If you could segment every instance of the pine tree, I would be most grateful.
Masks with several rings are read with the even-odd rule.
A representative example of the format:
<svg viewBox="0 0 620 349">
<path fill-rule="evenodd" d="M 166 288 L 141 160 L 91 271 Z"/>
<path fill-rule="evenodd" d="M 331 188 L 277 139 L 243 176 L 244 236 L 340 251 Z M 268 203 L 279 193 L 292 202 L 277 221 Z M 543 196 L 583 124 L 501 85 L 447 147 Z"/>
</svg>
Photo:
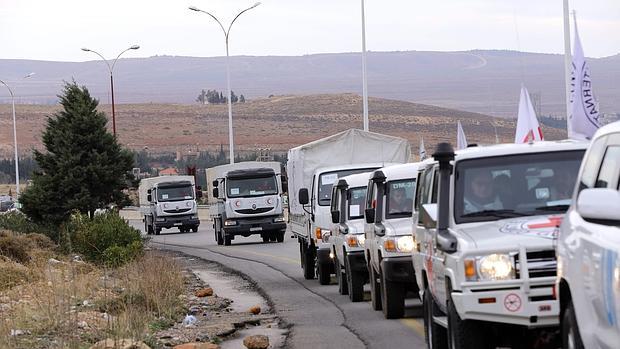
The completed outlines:
<svg viewBox="0 0 620 349">
<path fill-rule="evenodd" d="M 241 94 L 239 98 L 239 102 L 241 103 L 245 103 L 246 100 L 243 94 Z"/>
<path fill-rule="evenodd" d="M 34 172 L 32 185 L 23 193 L 20 199 L 23 205 L 23 211 L 36 222 L 59 224 L 65 220 L 73 210 L 88 214 L 92 217 L 96 209 L 105 207 L 112 203 L 121 205 L 128 199 L 122 191 L 126 186 L 126 181 L 133 166 L 133 158 L 130 152 L 119 145 L 115 137 L 106 130 L 107 121 L 105 113 L 97 111 L 98 101 L 90 96 L 89 91 L 73 82 L 65 84 L 62 95 L 59 96 L 62 109 L 48 118 L 47 125 L 42 137 L 46 152 L 34 151 L 34 156 L 41 170 Z"/>
</svg>

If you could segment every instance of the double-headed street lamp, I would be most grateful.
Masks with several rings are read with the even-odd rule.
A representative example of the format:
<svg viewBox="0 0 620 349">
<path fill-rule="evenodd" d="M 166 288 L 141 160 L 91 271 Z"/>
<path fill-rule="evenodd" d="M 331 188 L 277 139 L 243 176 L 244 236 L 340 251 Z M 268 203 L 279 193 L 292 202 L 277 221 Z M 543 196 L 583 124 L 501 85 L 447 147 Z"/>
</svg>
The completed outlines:
<svg viewBox="0 0 620 349">
<path fill-rule="evenodd" d="M 110 66 L 109 62 L 101 54 L 96 51 L 86 48 L 82 48 L 83 51 L 88 52 L 92 52 L 99 56 L 106 64 L 109 70 L 110 76 L 111 96 L 112 112 L 113 132 L 114 136 L 116 136 L 115 113 L 114 93 L 113 82 L 113 70 L 117 60 L 119 59 L 122 54 L 130 50 L 136 50 L 141 47 L 138 45 L 133 45 L 120 53 L 116 58 Z"/>
<path fill-rule="evenodd" d="M 16 122 L 15 107 L 14 94 L 12 90 L 7 83 L 0 79 L 0 83 L 6 87 L 10 93 L 12 105 L 13 130 L 14 145 L 15 159 L 15 166 L 16 188 L 16 197 L 19 198 L 20 192 L 19 176 L 18 153 L 18 147 L 16 129 Z M 34 75 L 34 73 L 30 73 L 27 75 L 23 78 L 28 78 Z"/>
<path fill-rule="evenodd" d="M 229 149 L 230 163 L 233 164 L 234 162 L 234 152 L 232 117 L 232 96 L 230 80 L 230 70 L 229 47 L 229 36 L 231 28 L 236 19 L 244 13 L 260 5 L 262 3 L 258 2 L 252 6 L 248 8 L 243 10 L 234 17 L 229 26 L 227 31 L 219 20 L 212 14 L 203 10 L 197 8 L 193 6 L 189 7 L 190 10 L 204 13 L 208 15 L 216 21 L 220 26 L 225 36 L 226 54 L 227 77 L 228 101 L 229 127 Z"/>
</svg>

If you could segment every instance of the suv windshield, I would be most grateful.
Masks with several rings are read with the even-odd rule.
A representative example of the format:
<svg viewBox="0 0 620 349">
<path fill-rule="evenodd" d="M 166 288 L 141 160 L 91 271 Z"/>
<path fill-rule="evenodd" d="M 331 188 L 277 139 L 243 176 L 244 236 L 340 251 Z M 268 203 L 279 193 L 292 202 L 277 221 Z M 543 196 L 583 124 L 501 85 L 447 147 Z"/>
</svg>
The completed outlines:
<svg viewBox="0 0 620 349">
<path fill-rule="evenodd" d="M 457 163 L 455 173 L 455 187 L 454 210 L 456 223 L 489 221 L 506 218 L 554 213 L 564 213 L 570 204 L 584 150 L 514 155 L 466 160 Z"/>
<path fill-rule="evenodd" d="M 415 190 L 415 179 L 404 179 L 406 180 L 391 181 L 387 183 L 386 188 L 387 205 L 386 207 L 387 219 L 391 218 L 412 217 L 413 201 Z"/>
<path fill-rule="evenodd" d="M 350 175 L 367 172 L 377 169 L 375 168 L 354 169 L 348 170 L 329 172 L 321 174 L 319 178 L 318 193 L 318 202 L 320 206 L 329 206 L 331 201 L 332 185 L 337 182 L 339 178 L 344 177 Z"/>
<path fill-rule="evenodd" d="M 228 196 L 229 198 L 240 197 L 249 197 L 256 196 L 273 195 L 278 193 L 276 179 L 274 175 L 266 177 L 250 178 L 234 178 L 228 179 L 227 184 Z"/>
<path fill-rule="evenodd" d="M 194 194 L 191 185 L 186 185 L 184 186 L 169 186 L 161 187 L 157 188 L 157 194 L 158 202 L 176 201 L 189 200 L 194 198 Z"/>
<path fill-rule="evenodd" d="M 367 187 L 358 187 L 354 188 L 350 188 L 348 191 L 348 200 L 349 206 L 348 215 L 348 219 L 358 219 L 363 218 L 363 211 L 362 207 L 364 206 L 366 197 Z"/>
</svg>

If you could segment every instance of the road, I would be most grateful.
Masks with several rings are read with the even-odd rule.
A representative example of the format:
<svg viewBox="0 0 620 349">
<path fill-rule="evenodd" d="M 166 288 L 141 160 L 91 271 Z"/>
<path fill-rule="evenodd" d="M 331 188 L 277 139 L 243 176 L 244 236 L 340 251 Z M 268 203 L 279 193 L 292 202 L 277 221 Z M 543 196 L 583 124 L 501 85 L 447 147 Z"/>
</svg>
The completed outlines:
<svg viewBox="0 0 620 349">
<path fill-rule="evenodd" d="M 152 243 L 164 248 L 179 251 L 202 258 L 215 261 L 239 271 L 248 276 L 263 290 L 273 303 L 276 313 L 292 328 L 287 343 L 289 348 L 425 348 L 420 302 L 412 299 L 407 301 L 406 319 L 386 320 L 381 312 L 372 311 L 369 302 L 351 303 L 347 296 L 339 295 L 337 285 L 321 286 L 317 280 L 304 280 L 299 261 L 299 245 L 288 232 L 284 243 L 263 243 L 259 236 L 245 237 L 237 237 L 230 246 L 219 246 L 215 243 L 213 230 L 209 222 L 204 222 L 197 233 L 179 234 L 176 229 L 163 230 L 161 235 L 152 237 Z M 131 221 L 132 225 L 143 230 L 142 221 Z M 367 288 L 366 299 L 371 298 Z"/>
</svg>

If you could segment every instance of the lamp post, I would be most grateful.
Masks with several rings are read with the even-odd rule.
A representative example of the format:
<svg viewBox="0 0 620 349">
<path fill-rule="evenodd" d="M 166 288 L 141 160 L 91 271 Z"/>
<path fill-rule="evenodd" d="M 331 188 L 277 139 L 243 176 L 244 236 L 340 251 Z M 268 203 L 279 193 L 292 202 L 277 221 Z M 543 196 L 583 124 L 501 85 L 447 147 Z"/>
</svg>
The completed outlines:
<svg viewBox="0 0 620 349">
<path fill-rule="evenodd" d="M 367 76 L 367 59 L 366 48 L 365 25 L 365 7 L 364 0 L 361 0 L 361 8 L 362 30 L 362 68 L 363 90 L 363 123 L 364 131 L 369 131 L 368 106 Z"/>
<path fill-rule="evenodd" d="M 7 83 L 0 79 L 0 83 L 6 87 L 10 93 L 12 106 L 13 130 L 14 145 L 15 161 L 15 166 L 16 188 L 16 197 L 19 198 L 20 192 L 19 174 L 18 155 L 18 147 L 16 129 L 16 120 L 15 107 L 14 94 L 12 90 Z M 23 78 L 30 78 L 35 73 L 30 73 Z"/>
<path fill-rule="evenodd" d="M 252 6 L 248 8 L 243 10 L 237 14 L 231 22 L 227 31 L 222 24 L 214 15 L 210 13 L 193 6 L 189 7 L 190 10 L 204 13 L 208 15 L 216 21 L 220 26 L 224 34 L 225 39 L 226 51 L 227 84 L 228 94 L 228 98 L 229 130 L 229 149 L 230 163 L 234 165 L 234 150 L 232 118 L 232 96 L 230 78 L 230 70 L 229 47 L 229 36 L 231 28 L 234 22 L 244 13 L 259 6 L 262 3 L 258 2 Z"/>
<path fill-rule="evenodd" d="M 109 62 L 100 54 L 96 51 L 87 48 L 83 48 L 80 50 L 87 52 L 92 52 L 99 56 L 106 64 L 108 68 L 110 75 L 111 96 L 112 112 L 113 131 L 113 135 L 116 136 L 115 113 L 114 93 L 113 80 L 113 70 L 117 60 L 119 59 L 122 54 L 130 50 L 136 50 L 141 47 L 138 45 L 133 45 L 126 49 L 119 54 L 110 66 Z"/>
</svg>

